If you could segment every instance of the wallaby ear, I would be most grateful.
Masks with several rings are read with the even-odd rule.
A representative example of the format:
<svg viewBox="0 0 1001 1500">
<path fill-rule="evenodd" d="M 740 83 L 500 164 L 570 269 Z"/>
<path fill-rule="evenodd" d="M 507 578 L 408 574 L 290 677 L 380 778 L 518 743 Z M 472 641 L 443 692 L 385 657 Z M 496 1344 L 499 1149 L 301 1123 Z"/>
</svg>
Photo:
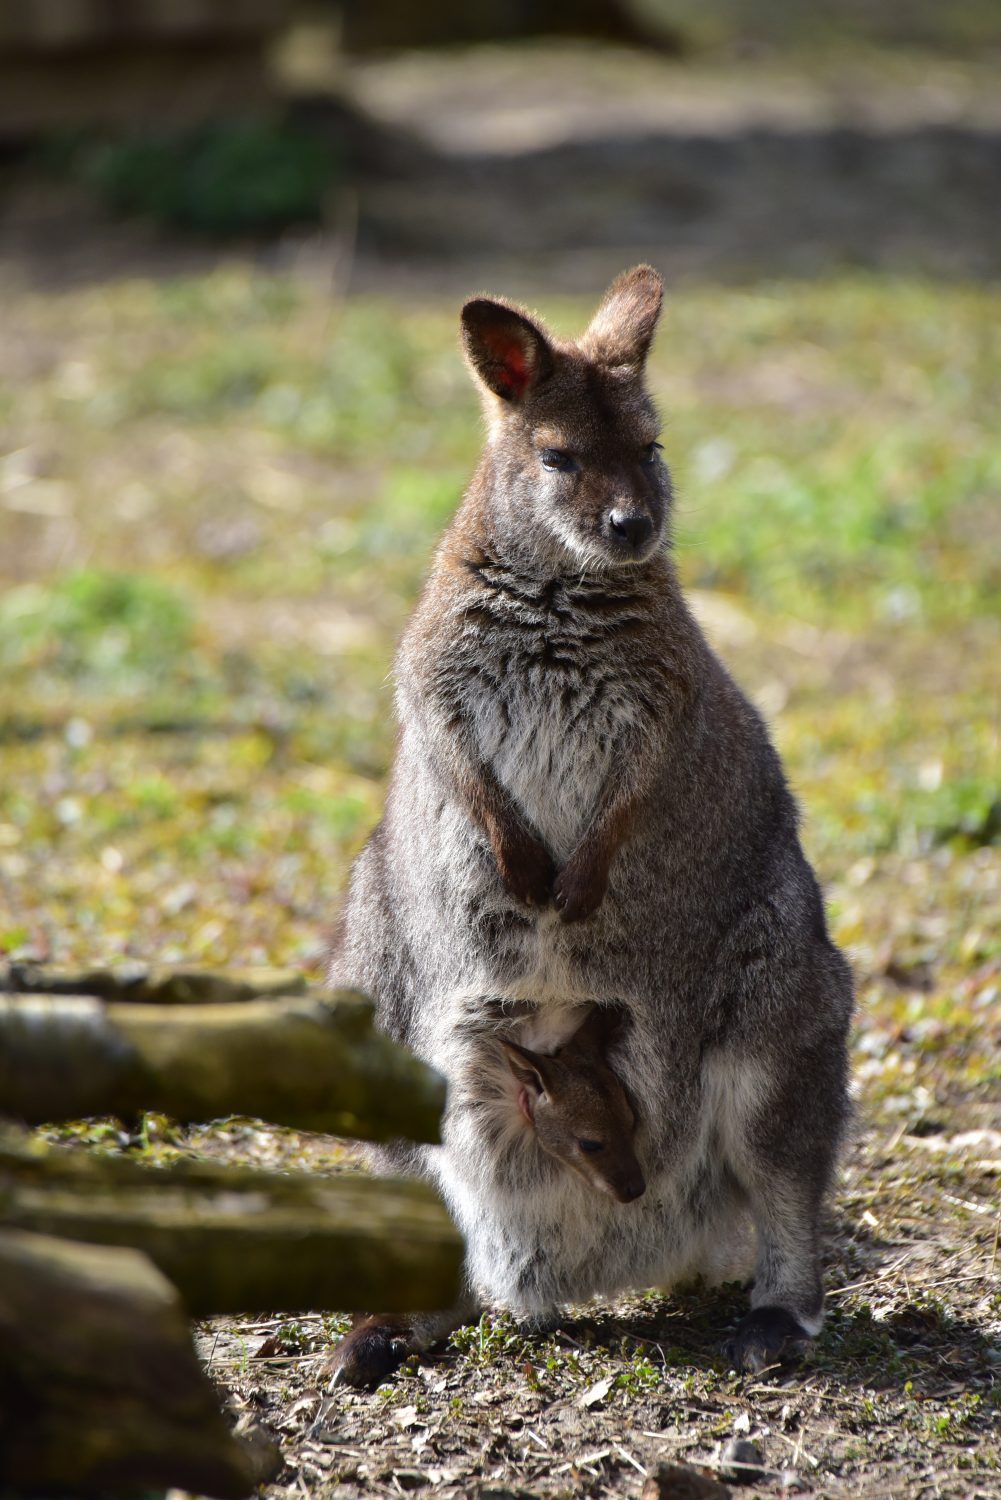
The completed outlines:
<svg viewBox="0 0 1001 1500">
<path fill-rule="evenodd" d="M 545 1074 L 545 1059 L 513 1042 L 503 1038 L 498 1038 L 512 1073 L 517 1081 L 538 1097 L 547 1091 L 547 1084 Z"/>
<path fill-rule="evenodd" d="M 545 335 L 528 317 L 511 307 L 488 299 L 479 298 L 467 302 L 461 312 L 461 326 L 463 346 L 471 366 L 489 389 L 502 398 L 516 404 L 523 400 L 530 390 L 548 378 L 553 368 L 553 355 Z"/>
<path fill-rule="evenodd" d="M 663 293 L 663 283 L 658 273 L 649 265 L 639 265 L 623 273 L 611 284 L 580 343 L 585 352 L 598 363 L 604 365 L 642 367 L 649 350 L 661 308 Z"/>
</svg>

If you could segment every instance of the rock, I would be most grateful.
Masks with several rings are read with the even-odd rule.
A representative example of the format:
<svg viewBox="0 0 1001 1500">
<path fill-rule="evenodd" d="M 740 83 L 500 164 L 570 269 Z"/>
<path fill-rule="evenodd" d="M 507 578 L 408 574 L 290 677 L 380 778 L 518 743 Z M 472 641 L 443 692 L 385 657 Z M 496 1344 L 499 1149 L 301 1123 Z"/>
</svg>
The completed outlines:
<svg viewBox="0 0 1001 1500">
<path fill-rule="evenodd" d="M 277 1472 L 281 1464 L 233 1434 L 192 1345 L 187 1311 L 178 1293 L 145 1255 L 131 1249 L 84 1244 L 6 1228 L 0 1234 L 0 1389 L 4 1394 L 3 1432 L 0 1444 L 0 1493 L 123 1497 L 169 1489 L 232 1500 L 253 1495 L 261 1478 Z"/>
<path fill-rule="evenodd" d="M 763 1458 L 759 1449 L 753 1442 L 741 1437 L 733 1437 L 724 1445 L 720 1457 L 720 1475 L 729 1481 L 744 1484 L 753 1482 L 762 1476 L 765 1467 Z"/>
<path fill-rule="evenodd" d="M 235 1432 L 252 1467 L 255 1485 L 263 1485 L 275 1481 L 284 1469 L 284 1460 L 280 1446 L 271 1430 L 255 1419 L 245 1417 L 236 1425 Z"/>
<path fill-rule="evenodd" d="M 725 1485 L 686 1466 L 671 1464 L 660 1464 L 647 1478 L 642 1491 L 642 1500 L 728 1500 L 730 1492 Z"/>
</svg>

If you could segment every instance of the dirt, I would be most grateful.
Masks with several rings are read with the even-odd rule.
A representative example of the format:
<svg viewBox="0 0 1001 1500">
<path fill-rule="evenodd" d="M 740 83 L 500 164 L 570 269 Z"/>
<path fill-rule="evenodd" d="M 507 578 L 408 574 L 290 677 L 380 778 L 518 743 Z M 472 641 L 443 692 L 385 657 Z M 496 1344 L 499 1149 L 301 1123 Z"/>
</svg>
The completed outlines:
<svg viewBox="0 0 1001 1500">
<path fill-rule="evenodd" d="M 355 1497 L 413 1491 L 452 1499 L 461 1496 L 639 1495 L 645 1475 L 667 1460 L 715 1474 L 723 1445 L 733 1434 L 750 1436 L 764 1456 L 765 1476 L 741 1492 L 751 1495 L 990 1497 L 1001 1493 L 996 1408 L 990 1404 L 1001 1348 L 988 1337 L 991 1269 L 997 1250 L 998 1215 L 989 1195 L 1001 1161 L 1001 1132 L 989 1130 L 921 1134 L 871 1127 L 862 1130 L 848 1158 L 829 1230 L 830 1289 L 827 1328 L 801 1366 L 739 1377 L 729 1368 L 720 1345 L 745 1303 L 740 1289 L 629 1297 L 612 1304 L 571 1309 L 551 1331 L 521 1330 L 505 1318 L 489 1318 L 409 1366 L 374 1394 L 327 1387 L 324 1363 L 334 1336 L 332 1320 L 313 1317 L 211 1323 L 201 1331 L 199 1346 L 235 1415 L 276 1435 L 285 1467 L 265 1494 Z"/>
</svg>

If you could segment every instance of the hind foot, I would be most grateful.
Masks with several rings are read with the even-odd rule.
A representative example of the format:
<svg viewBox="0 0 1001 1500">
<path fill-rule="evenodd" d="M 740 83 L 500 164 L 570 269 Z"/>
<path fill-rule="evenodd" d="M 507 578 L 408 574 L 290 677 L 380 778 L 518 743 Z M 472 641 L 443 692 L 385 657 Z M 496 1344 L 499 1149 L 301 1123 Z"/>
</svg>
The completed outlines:
<svg viewBox="0 0 1001 1500">
<path fill-rule="evenodd" d="M 373 1388 L 382 1382 L 398 1367 L 411 1351 L 411 1331 L 405 1319 L 374 1315 L 357 1322 L 336 1347 L 325 1368 L 331 1376 L 330 1389 L 340 1384 L 361 1388 Z"/>
<path fill-rule="evenodd" d="M 724 1355 L 739 1372 L 757 1373 L 766 1367 L 801 1355 L 810 1341 L 810 1335 L 786 1309 L 775 1307 L 760 1307 L 753 1310 L 742 1319 L 733 1336 L 724 1346 Z"/>
</svg>

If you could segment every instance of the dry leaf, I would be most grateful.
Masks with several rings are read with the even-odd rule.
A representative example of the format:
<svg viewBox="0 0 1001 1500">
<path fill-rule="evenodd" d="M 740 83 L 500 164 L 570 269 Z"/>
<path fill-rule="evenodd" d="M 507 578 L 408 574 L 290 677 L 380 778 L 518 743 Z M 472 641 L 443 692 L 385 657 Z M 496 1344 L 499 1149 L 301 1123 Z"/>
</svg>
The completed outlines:
<svg viewBox="0 0 1001 1500">
<path fill-rule="evenodd" d="M 578 1406 L 588 1408 L 602 1401 L 607 1397 L 615 1382 L 615 1377 L 605 1377 L 588 1388 L 578 1399 Z"/>
</svg>

